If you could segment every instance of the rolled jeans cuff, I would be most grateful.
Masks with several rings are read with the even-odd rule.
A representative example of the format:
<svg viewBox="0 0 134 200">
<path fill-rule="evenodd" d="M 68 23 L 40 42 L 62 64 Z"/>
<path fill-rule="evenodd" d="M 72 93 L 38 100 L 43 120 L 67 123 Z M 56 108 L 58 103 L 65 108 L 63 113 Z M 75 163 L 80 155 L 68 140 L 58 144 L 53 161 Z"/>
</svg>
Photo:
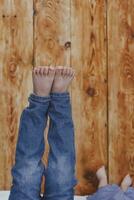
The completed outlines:
<svg viewBox="0 0 134 200">
<path fill-rule="evenodd" d="M 31 93 L 28 98 L 29 101 L 32 101 L 36 103 L 37 102 L 38 103 L 42 103 L 42 104 L 50 101 L 51 100 L 50 95 L 46 96 L 39 96 L 33 93 Z"/>
<path fill-rule="evenodd" d="M 69 92 L 61 92 L 63 93 L 57 92 L 53 92 L 49 94 L 51 95 L 50 96 L 53 98 L 69 98 L 70 96 Z"/>
</svg>

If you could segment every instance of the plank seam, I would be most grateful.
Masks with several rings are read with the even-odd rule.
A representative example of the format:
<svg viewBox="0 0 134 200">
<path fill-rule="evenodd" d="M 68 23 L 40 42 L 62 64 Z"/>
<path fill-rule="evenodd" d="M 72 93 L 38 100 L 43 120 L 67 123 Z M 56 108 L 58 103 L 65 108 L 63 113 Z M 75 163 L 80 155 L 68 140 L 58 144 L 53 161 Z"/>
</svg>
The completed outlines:
<svg viewBox="0 0 134 200">
<path fill-rule="evenodd" d="M 108 56 L 108 47 L 109 49 L 108 40 L 108 0 L 105 0 L 106 6 L 106 14 L 105 12 L 106 16 L 106 68 L 107 84 L 107 90 L 106 88 L 107 92 L 107 97 L 106 95 L 107 101 L 107 167 L 108 179 L 108 183 L 109 181 L 109 93 L 108 88 L 109 88 L 108 86 L 109 80 L 108 67 L 109 69 L 108 65 L 109 67 Z"/>
</svg>

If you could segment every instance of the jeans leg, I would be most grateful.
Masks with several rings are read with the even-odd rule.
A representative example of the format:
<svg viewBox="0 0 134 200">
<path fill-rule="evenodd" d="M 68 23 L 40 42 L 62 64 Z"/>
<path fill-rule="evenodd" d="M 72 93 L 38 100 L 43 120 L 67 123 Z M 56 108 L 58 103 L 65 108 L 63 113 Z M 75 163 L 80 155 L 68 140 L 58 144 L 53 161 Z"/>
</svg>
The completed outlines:
<svg viewBox="0 0 134 200">
<path fill-rule="evenodd" d="M 74 131 L 74 126 L 72 118 L 72 113 L 71 109 L 70 96 L 68 92 L 64 93 L 52 93 L 51 96 L 51 101 L 48 114 L 49 114 L 50 118 L 50 124 L 48 136 L 48 140 L 50 147 L 49 157 L 48 162 L 48 166 L 46 170 L 45 177 L 46 182 L 45 187 L 45 192 L 44 199 L 47 200 L 73 200 L 74 198 L 74 186 L 76 185 L 77 181 L 77 180 L 75 176 L 75 154 Z"/>
<path fill-rule="evenodd" d="M 42 162 L 41 159 L 44 152 L 45 145 L 44 144 L 44 130 L 46 126 L 47 121 L 48 109 L 50 101 L 50 96 L 42 97 L 31 94 L 28 99 L 29 101 L 29 106 L 24 109 L 21 115 L 20 122 L 18 138 L 16 149 L 15 165 L 14 165 L 12 169 L 12 173 L 13 181 L 9 198 L 9 200 L 39 200 L 40 198 L 40 189 L 42 177 L 45 169 L 45 167 Z"/>
</svg>

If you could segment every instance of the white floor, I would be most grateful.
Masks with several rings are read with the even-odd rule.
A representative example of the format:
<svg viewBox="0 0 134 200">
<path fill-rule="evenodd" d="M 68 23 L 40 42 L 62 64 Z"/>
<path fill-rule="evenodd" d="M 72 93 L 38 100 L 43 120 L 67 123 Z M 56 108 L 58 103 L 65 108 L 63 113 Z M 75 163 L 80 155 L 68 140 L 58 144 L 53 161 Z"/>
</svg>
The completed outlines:
<svg viewBox="0 0 134 200">
<path fill-rule="evenodd" d="M 9 192 L 10 191 L 0 191 L 0 200 L 8 200 Z M 75 200 L 86 200 L 86 196 L 75 196 Z"/>
</svg>

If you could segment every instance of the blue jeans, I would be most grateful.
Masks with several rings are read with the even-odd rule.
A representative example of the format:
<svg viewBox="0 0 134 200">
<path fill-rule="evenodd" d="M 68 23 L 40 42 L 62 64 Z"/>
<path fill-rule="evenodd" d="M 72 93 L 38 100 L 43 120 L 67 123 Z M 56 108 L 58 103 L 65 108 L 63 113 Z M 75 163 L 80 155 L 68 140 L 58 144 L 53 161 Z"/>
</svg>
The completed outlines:
<svg viewBox="0 0 134 200">
<path fill-rule="evenodd" d="M 40 194 L 41 190 L 41 185 L 42 177 L 45 176 L 45 191 L 44 195 L 43 200 L 74 200 L 74 187 L 77 183 L 77 180 L 75 176 L 75 164 L 76 160 L 75 156 L 74 127 L 72 117 L 72 113 L 69 92 L 64 93 L 52 93 L 48 96 L 44 97 L 38 96 L 31 94 L 28 99 L 29 101 L 29 106 L 24 109 L 21 115 L 20 122 L 18 139 L 17 143 L 16 152 L 15 163 L 12 169 L 12 173 L 13 181 L 9 198 L 9 200 L 41 200 Z M 48 140 L 50 148 L 48 161 L 48 165 L 49 166 L 45 167 L 41 160 L 45 149 L 44 136 L 44 130 L 46 126 L 48 115 L 50 118 L 50 123 L 48 135 Z"/>
</svg>

